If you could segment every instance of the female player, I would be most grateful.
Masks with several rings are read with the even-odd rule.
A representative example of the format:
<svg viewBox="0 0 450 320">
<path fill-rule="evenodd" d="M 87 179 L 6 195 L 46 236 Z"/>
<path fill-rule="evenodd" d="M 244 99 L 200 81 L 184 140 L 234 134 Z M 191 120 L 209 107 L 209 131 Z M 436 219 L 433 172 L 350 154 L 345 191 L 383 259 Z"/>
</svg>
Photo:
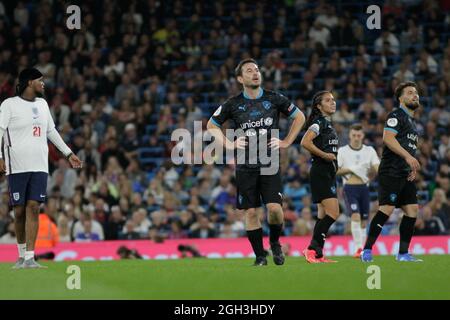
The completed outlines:
<svg viewBox="0 0 450 320">
<path fill-rule="evenodd" d="M 331 115 L 336 112 L 336 103 L 332 93 L 329 91 L 319 91 L 313 97 L 311 113 L 304 127 L 308 128 L 301 142 L 302 147 L 308 150 L 312 155 L 312 165 L 310 171 L 310 182 L 313 202 L 318 204 L 318 219 L 314 228 L 313 236 L 309 246 L 303 252 L 308 263 L 316 263 L 337 262 L 325 258 L 322 251 L 324 246 L 326 236 L 329 229 L 339 216 L 339 206 L 336 191 L 337 156 L 338 144 L 338 137 L 336 132 L 331 123 Z"/>
</svg>

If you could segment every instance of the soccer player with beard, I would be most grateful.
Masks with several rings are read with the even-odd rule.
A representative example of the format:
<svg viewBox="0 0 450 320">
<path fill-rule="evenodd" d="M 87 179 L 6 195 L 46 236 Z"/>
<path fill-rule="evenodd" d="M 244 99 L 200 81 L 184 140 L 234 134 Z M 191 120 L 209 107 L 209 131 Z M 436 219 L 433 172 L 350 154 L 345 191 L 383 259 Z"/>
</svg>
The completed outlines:
<svg viewBox="0 0 450 320">
<path fill-rule="evenodd" d="M 423 261 L 412 256 L 408 252 L 418 212 L 417 190 L 414 181 L 421 165 L 415 157 L 418 141 L 418 135 L 414 119 L 415 110 L 420 107 L 417 85 L 413 82 L 405 82 L 398 85 L 395 91 L 395 98 L 401 105 L 387 116 L 383 137 L 384 147 L 378 173 L 379 181 L 378 197 L 379 201 L 379 209 L 370 224 L 367 240 L 364 249 L 361 254 L 361 261 L 366 262 L 373 262 L 372 248 L 382 230 L 383 226 L 396 207 L 401 208 L 404 213 L 400 226 L 400 244 L 396 261 L 416 262 Z"/>
<path fill-rule="evenodd" d="M 245 210 L 245 218 L 247 235 L 256 257 L 255 266 L 267 266 L 266 254 L 263 247 L 263 235 L 261 222 L 256 209 L 261 206 L 261 200 L 267 206 L 270 232 L 270 243 L 275 265 L 284 265 L 284 258 L 279 240 L 282 229 L 284 218 L 282 207 L 282 184 L 278 162 L 275 173 L 264 172 L 267 166 L 261 161 L 259 151 L 257 157 L 251 156 L 252 152 L 266 146 L 260 145 L 264 138 L 271 152 L 279 152 L 278 148 L 287 148 L 292 144 L 300 131 L 305 121 L 303 113 L 287 98 L 279 93 L 261 88 L 261 74 L 255 59 L 245 59 L 238 64 L 235 73 L 238 82 L 243 85 L 243 91 L 237 95 L 230 98 L 217 109 L 209 121 L 207 127 L 218 143 L 224 145 L 228 150 L 245 149 L 245 163 L 238 162 L 236 168 L 237 202 L 237 208 Z M 279 129 L 280 112 L 293 120 L 288 135 L 283 140 L 273 137 L 269 140 L 273 129 Z M 231 141 L 222 133 L 221 126 L 226 120 L 231 120 L 235 127 L 243 131 L 244 136 L 238 137 L 235 141 Z"/>
</svg>

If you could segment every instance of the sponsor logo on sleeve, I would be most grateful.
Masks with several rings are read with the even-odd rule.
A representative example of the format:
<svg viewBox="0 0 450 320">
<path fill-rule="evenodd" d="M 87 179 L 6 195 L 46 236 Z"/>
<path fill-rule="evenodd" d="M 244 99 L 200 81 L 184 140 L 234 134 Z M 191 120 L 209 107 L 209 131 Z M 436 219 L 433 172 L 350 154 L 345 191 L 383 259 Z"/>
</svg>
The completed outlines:
<svg viewBox="0 0 450 320">
<path fill-rule="evenodd" d="M 396 127 L 398 124 L 398 120 L 395 118 L 389 118 L 387 121 L 387 125 L 391 127 Z"/>
</svg>

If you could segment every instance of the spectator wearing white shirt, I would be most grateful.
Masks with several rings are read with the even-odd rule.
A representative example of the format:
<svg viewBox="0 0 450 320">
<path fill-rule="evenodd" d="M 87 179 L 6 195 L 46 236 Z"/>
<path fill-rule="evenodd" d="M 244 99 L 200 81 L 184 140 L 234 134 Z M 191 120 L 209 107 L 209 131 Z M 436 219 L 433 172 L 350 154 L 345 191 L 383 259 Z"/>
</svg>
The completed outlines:
<svg viewBox="0 0 450 320">
<path fill-rule="evenodd" d="M 337 16 L 336 15 L 334 6 L 327 6 L 324 13 L 318 15 L 315 21 L 320 23 L 326 27 L 330 30 L 331 30 L 337 26 L 339 21 Z"/>
<path fill-rule="evenodd" d="M 416 63 L 416 68 L 415 72 L 417 73 L 426 74 L 428 73 L 437 74 L 438 70 L 438 65 L 436 61 L 433 57 L 433 56 L 428 53 L 426 49 L 423 49 L 420 54 L 419 59 Z"/>
<path fill-rule="evenodd" d="M 394 74 L 393 77 L 398 79 L 401 82 L 413 81 L 415 80 L 415 76 L 413 72 L 410 70 L 405 62 L 402 62 L 399 67 L 399 71 L 398 69 Z"/>
<path fill-rule="evenodd" d="M 386 43 L 387 42 L 393 54 L 398 55 L 400 50 L 400 43 L 396 36 L 392 33 L 386 30 L 384 30 L 379 38 L 376 39 L 375 44 L 375 52 L 379 54 L 381 54 L 383 50 L 385 42 Z"/>
<path fill-rule="evenodd" d="M 92 219 L 89 213 L 84 213 L 80 216 L 80 220 L 75 223 L 73 227 L 72 234 L 73 238 L 77 241 L 104 240 L 104 233 L 102 225 L 97 221 Z M 89 221 L 89 223 L 85 224 L 85 221 Z"/>
<path fill-rule="evenodd" d="M 310 39 L 313 43 L 314 47 L 317 43 L 320 43 L 325 49 L 326 47 L 327 49 L 330 38 L 330 31 L 321 23 L 317 21 L 315 21 L 313 26 L 310 30 L 308 34 Z"/>
</svg>

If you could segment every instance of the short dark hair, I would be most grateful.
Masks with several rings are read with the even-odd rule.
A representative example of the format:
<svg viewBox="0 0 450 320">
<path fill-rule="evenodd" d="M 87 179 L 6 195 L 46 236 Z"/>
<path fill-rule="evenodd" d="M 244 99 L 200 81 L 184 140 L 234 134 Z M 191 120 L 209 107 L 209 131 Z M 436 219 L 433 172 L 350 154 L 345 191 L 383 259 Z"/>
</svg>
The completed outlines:
<svg viewBox="0 0 450 320">
<path fill-rule="evenodd" d="M 246 58 L 248 59 L 241 60 L 235 69 L 235 77 L 242 76 L 242 69 L 243 65 L 247 64 L 248 63 L 253 63 L 257 65 L 258 65 L 256 61 L 252 58 Z"/>
<path fill-rule="evenodd" d="M 360 131 L 363 130 L 363 127 L 361 123 L 355 123 L 350 126 L 350 130 Z"/>
<path fill-rule="evenodd" d="M 399 99 L 402 94 L 403 94 L 403 90 L 407 87 L 412 87 L 416 88 L 417 91 L 418 89 L 416 82 L 408 81 L 407 82 L 403 82 L 398 85 L 395 89 L 394 96 L 397 102 L 399 102 Z"/>
</svg>

